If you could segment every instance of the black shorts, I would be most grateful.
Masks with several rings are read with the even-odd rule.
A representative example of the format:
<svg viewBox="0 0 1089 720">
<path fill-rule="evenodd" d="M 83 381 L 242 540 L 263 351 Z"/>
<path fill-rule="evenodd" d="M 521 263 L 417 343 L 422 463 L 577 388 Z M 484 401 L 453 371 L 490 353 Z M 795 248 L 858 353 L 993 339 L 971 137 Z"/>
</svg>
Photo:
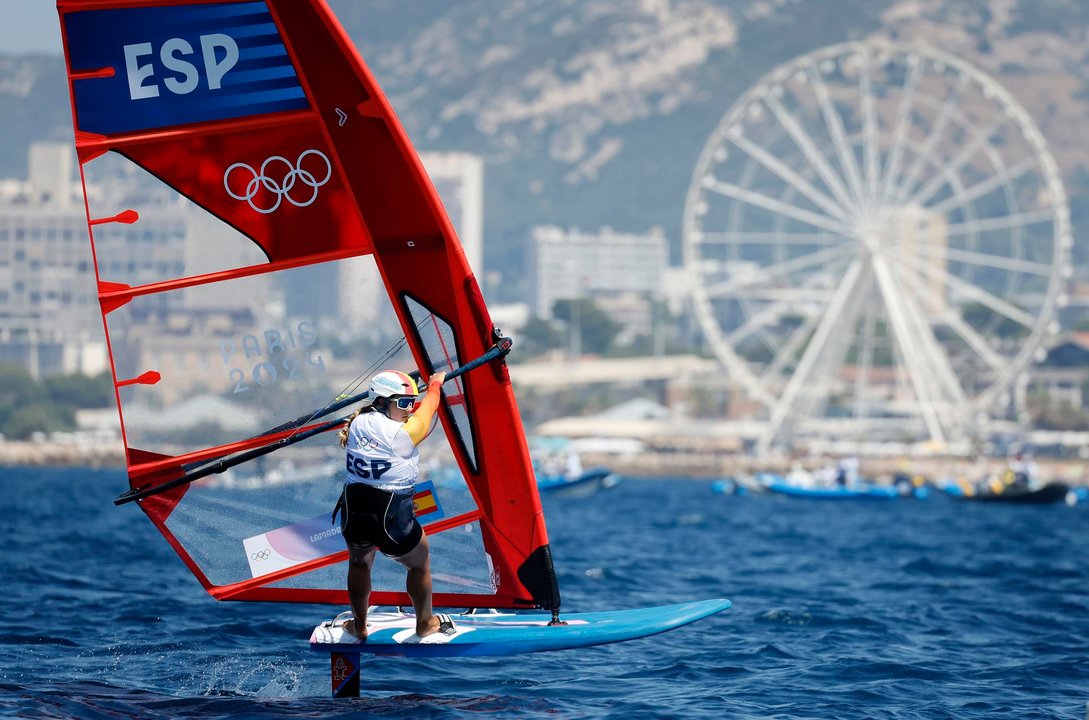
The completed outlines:
<svg viewBox="0 0 1089 720">
<path fill-rule="evenodd" d="M 412 500 L 413 492 L 395 493 L 382 490 L 363 483 L 346 483 L 342 496 L 343 508 L 341 516 L 342 533 L 349 550 L 368 552 L 375 546 L 385 555 L 395 558 L 400 557 L 415 549 L 423 535 L 423 529 L 415 517 Z"/>
</svg>

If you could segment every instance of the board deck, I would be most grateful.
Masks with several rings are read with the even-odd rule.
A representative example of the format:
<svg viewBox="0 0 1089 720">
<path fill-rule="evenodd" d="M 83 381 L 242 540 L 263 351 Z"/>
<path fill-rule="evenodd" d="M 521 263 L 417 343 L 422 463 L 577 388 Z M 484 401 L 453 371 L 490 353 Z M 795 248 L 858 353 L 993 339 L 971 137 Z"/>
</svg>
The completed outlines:
<svg viewBox="0 0 1089 720">
<path fill-rule="evenodd" d="M 457 627 L 453 635 L 435 634 L 421 638 L 415 634 L 415 616 L 411 613 L 393 611 L 371 612 L 368 616 L 368 640 L 362 643 L 333 621 L 325 622 L 315 628 L 310 639 L 311 649 L 317 652 L 338 653 L 369 653 L 375 655 L 417 657 L 498 656 L 584 647 L 624 641 L 665 632 L 728 609 L 732 605 L 729 600 L 715 599 L 656 607 L 613 611 L 561 614 L 566 625 L 549 626 L 551 614 L 543 612 L 476 611 L 450 615 Z"/>
</svg>

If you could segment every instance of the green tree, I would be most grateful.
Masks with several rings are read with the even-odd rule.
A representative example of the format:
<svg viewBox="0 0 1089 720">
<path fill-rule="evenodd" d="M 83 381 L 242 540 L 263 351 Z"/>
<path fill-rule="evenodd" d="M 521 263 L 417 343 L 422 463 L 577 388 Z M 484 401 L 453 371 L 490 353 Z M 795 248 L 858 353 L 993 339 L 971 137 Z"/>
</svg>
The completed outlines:
<svg viewBox="0 0 1089 720">
<path fill-rule="evenodd" d="M 2 365 L 0 369 L 0 425 L 4 424 L 17 409 L 28 406 L 39 399 L 40 390 L 38 384 L 33 378 L 28 371 L 18 366 Z"/>
<path fill-rule="evenodd" d="M 572 332 L 579 332 L 581 352 L 606 355 L 612 350 L 615 338 L 622 326 L 597 306 L 592 299 L 579 298 L 571 300 L 565 299 L 557 300 L 554 306 L 554 314 L 557 319 L 567 322 Z"/>
<path fill-rule="evenodd" d="M 533 315 L 517 334 L 517 343 L 511 357 L 522 359 L 530 358 L 560 347 L 563 341 L 563 336 L 553 325 L 550 321 Z"/>
<path fill-rule="evenodd" d="M 112 406 L 115 401 L 114 388 L 109 372 L 90 377 L 80 374 L 51 377 L 44 379 L 41 384 L 46 398 L 54 403 L 79 408 L 100 408 Z"/>
<path fill-rule="evenodd" d="M 16 408 L 0 426 L 0 431 L 5 437 L 13 439 L 25 439 L 35 432 L 52 432 L 73 430 L 75 426 L 74 409 L 53 403 L 40 402 Z"/>
</svg>

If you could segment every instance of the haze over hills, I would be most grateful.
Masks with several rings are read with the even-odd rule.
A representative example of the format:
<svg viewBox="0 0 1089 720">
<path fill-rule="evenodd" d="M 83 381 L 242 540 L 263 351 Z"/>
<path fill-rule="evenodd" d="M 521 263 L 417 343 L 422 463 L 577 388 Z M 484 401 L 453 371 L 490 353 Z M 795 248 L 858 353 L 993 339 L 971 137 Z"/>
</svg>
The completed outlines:
<svg viewBox="0 0 1089 720">
<path fill-rule="evenodd" d="M 332 6 L 384 88 L 419 150 L 464 150 L 485 156 L 485 266 L 504 273 L 503 300 L 525 295 L 520 275 L 530 225 L 549 223 L 592 230 L 604 225 L 632 233 L 660 225 L 678 248 L 684 202 L 696 160 L 717 122 L 746 89 L 776 66 L 806 52 L 846 40 L 884 38 L 923 43 L 959 57 L 997 79 L 1030 111 L 1061 167 L 1073 211 L 1076 262 L 1084 267 L 1089 253 L 1077 240 L 1089 190 L 1089 136 L 1083 120 L 1089 115 L 1089 4 L 1073 0 L 801 0 L 469 0 L 452 4 L 439 0 L 331 0 Z M 61 57 L 35 56 L 0 57 L 0 114 L 5 120 L 0 146 L 0 177 L 25 177 L 28 142 L 71 138 L 71 119 Z"/>
</svg>

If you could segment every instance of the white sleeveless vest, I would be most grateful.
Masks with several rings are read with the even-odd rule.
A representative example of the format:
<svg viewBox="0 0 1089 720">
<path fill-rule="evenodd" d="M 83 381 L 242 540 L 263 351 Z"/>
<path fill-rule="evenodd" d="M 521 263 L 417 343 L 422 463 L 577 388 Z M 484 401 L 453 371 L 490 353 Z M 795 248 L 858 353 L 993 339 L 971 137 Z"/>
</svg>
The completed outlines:
<svg viewBox="0 0 1089 720">
<path fill-rule="evenodd" d="M 406 492 L 412 490 L 418 477 L 419 449 L 413 445 L 401 423 L 395 421 L 376 411 L 358 415 L 350 426 L 346 451 L 346 470 L 349 483 L 364 483 L 388 492 Z M 408 452 L 407 456 L 398 453 Z"/>
</svg>

